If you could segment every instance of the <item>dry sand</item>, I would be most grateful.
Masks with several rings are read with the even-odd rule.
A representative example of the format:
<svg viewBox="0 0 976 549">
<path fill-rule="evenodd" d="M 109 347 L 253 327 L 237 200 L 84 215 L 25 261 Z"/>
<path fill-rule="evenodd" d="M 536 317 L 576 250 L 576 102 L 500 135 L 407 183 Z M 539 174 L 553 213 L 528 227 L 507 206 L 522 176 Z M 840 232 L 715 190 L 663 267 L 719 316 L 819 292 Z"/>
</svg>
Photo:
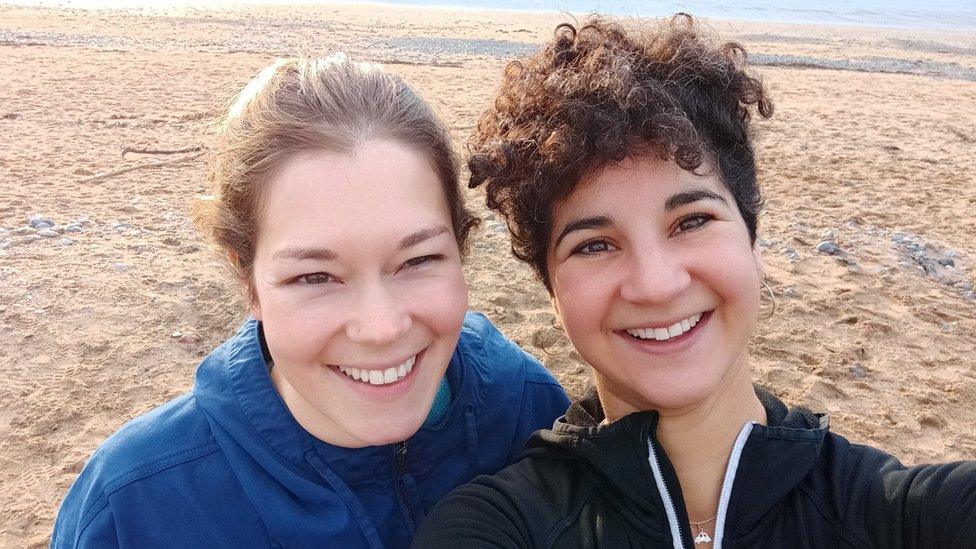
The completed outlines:
<svg viewBox="0 0 976 549">
<path fill-rule="evenodd" d="M 341 49 L 360 59 L 385 61 L 429 95 L 462 141 L 491 94 L 506 57 L 530 51 L 566 16 L 336 5 L 322 7 L 110 12 L 0 7 L 0 372 L 0 547 L 46 545 L 58 503 L 94 448 L 127 420 L 189 389 L 199 359 L 232 332 L 246 314 L 239 292 L 186 218 L 192 196 L 203 191 L 204 157 L 85 182 L 85 177 L 171 157 L 120 154 L 124 147 L 181 148 L 209 143 L 208 124 L 223 98 L 274 57 L 304 49 L 317 54 Z M 759 126 L 758 143 L 762 181 L 768 196 L 760 242 L 779 310 L 758 326 L 752 348 L 756 378 L 789 401 L 832 413 L 832 428 L 856 441 L 878 445 L 910 463 L 976 458 L 976 302 L 972 289 L 976 252 L 976 36 L 954 33 L 713 22 L 723 36 L 743 40 L 775 96 L 777 115 Z M 590 376 L 552 325 L 554 318 L 542 287 L 510 256 L 504 227 L 482 209 L 487 218 L 468 265 L 472 307 L 484 311 L 509 335 L 547 364 L 571 393 L 580 393 Z M 66 233 L 48 239 L 23 228 L 32 213 L 47 215 Z"/>
</svg>

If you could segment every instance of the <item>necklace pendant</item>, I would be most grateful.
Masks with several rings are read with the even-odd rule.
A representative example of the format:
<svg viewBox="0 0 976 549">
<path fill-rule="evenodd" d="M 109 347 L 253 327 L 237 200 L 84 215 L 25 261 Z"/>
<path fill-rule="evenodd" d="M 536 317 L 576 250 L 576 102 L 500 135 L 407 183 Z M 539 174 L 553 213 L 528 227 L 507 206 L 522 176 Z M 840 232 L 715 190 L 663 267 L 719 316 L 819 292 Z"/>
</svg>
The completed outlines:
<svg viewBox="0 0 976 549">
<path fill-rule="evenodd" d="M 694 544 L 709 543 L 712 541 L 711 537 L 704 531 L 701 529 L 699 533 L 694 540 Z"/>
</svg>

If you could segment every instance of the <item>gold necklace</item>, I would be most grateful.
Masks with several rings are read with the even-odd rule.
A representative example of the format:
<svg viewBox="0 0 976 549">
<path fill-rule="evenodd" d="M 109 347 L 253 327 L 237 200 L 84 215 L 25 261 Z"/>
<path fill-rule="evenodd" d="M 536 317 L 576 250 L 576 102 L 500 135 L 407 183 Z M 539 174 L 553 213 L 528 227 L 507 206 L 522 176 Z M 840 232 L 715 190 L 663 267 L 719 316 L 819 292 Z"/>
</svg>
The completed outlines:
<svg viewBox="0 0 976 549">
<path fill-rule="evenodd" d="M 694 544 L 709 543 L 713 540 L 704 530 L 702 526 L 716 519 L 717 515 L 705 520 L 696 522 L 689 520 L 690 524 L 698 529 L 698 533 L 694 540 Z"/>
</svg>

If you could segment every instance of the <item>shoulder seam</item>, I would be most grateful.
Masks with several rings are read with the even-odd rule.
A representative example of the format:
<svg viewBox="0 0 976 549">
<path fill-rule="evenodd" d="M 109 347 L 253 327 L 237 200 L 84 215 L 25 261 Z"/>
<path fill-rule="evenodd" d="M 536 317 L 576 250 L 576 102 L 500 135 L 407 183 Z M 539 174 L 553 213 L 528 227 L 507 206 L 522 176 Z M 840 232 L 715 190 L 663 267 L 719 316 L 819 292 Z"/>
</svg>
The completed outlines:
<svg viewBox="0 0 976 549">
<path fill-rule="evenodd" d="M 553 386 L 562 388 L 558 381 L 543 374 L 537 374 L 530 372 L 526 372 L 524 379 L 524 383 L 529 384 Z"/>
<path fill-rule="evenodd" d="M 591 484 L 586 494 L 574 508 L 560 521 L 551 529 L 549 534 L 546 538 L 544 546 L 548 548 L 556 547 L 556 543 L 559 537 L 569 526 L 577 521 L 578 517 L 586 503 L 590 500 L 596 487 Z"/>
<path fill-rule="evenodd" d="M 800 491 L 812 502 L 814 506 L 824 519 L 832 526 L 834 530 L 846 539 L 851 544 L 862 548 L 869 549 L 870 545 L 865 543 L 856 536 L 834 520 L 825 512 L 824 507 L 819 499 L 813 491 L 809 487 L 801 486 Z"/>
<path fill-rule="evenodd" d="M 130 470 L 120 475 L 114 480 L 108 483 L 102 490 L 102 494 L 97 502 L 85 516 L 81 522 L 82 526 L 77 534 L 79 539 L 98 513 L 107 505 L 110 495 L 133 482 L 187 462 L 207 456 L 220 450 L 219 446 L 215 440 L 204 445 L 193 448 L 160 458 Z"/>
</svg>

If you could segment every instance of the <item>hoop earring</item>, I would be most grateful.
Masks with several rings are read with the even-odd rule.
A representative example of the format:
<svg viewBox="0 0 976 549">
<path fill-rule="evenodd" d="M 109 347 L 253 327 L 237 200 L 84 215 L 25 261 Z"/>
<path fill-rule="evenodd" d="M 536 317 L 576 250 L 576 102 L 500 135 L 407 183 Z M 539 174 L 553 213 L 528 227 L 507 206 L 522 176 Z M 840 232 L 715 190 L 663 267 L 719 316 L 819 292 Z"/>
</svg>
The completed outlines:
<svg viewBox="0 0 976 549">
<path fill-rule="evenodd" d="M 572 347 L 572 345 L 560 347 L 562 348 L 555 347 L 557 341 L 547 341 L 548 338 L 544 338 L 537 347 L 544 353 L 549 356 L 557 356 L 567 353 Z M 545 329 L 546 333 L 552 334 L 553 333 L 560 334 L 555 336 L 556 340 L 566 340 L 566 334 L 564 329 L 558 322 L 554 324 L 551 324 Z"/>
<path fill-rule="evenodd" d="M 771 309 L 768 315 L 763 319 L 768 319 L 773 317 L 776 311 L 777 307 L 777 302 L 775 296 L 773 292 L 767 283 L 765 275 L 763 276 L 761 284 L 764 289 L 769 296 L 771 303 Z"/>
</svg>

